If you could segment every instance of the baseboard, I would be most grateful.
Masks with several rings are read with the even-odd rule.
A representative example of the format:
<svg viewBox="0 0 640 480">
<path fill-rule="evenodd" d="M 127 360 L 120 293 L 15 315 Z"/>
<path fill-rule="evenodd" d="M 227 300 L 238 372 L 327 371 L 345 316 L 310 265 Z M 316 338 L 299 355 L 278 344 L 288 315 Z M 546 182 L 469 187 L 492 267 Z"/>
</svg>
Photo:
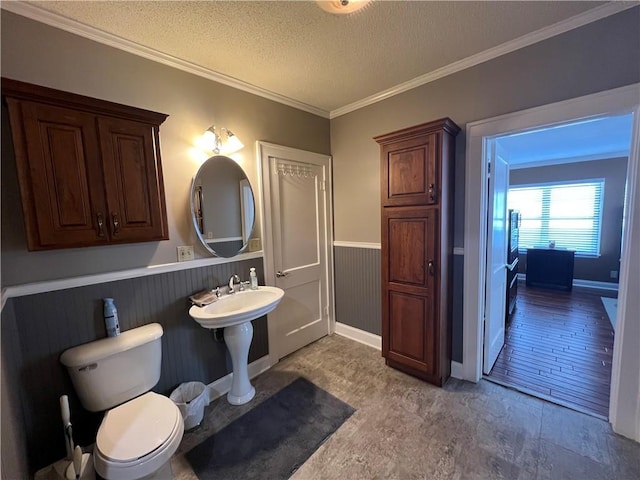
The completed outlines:
<svg viewBox="0 0 640 480">
<path fill-rule="evenodd" d="M 366 345 L 381 351 L 381 336 L 344 324 L 345 323 L 335 322 L 335 333 L 342 336 Z"/>
<path fill-rule="evenodd" d="M 224 395 L 230 391 L 233 373 L 230 373 L 225 376 L 209 384 L 208 385 L 210 402 Z M 272 366 L 269 354 L 266 355 L 248 365 L 248 374 L 251 379 L 268 370 Z"/>
<path fill-rule="evenodd" d="M 601 290 L 605 290 L 617 292 L 619 288 L 619 283 L 595 281 L 580 279 L 574 279 L 572 283 L 573 287 L 578 287 L 592 289 Z M 517 276 L 518 280 L 526 281 L 526 274 L 518 273 Z"/>
<path fill-rule="evenodd" d="M 453 361 L 451 361 L 451 377 L 458 379 L 464 380 L 463 364 L 459 362 Z"/>
<path fill-rule="evenodd" d="M 603 290 L 613 291 L 617 292 L 619 287 L 619 283 L 606 282 L 585 280 L 579 279 L 573 279 L 573 287 L 578 287 L 594 289 Z"/>
</svg>

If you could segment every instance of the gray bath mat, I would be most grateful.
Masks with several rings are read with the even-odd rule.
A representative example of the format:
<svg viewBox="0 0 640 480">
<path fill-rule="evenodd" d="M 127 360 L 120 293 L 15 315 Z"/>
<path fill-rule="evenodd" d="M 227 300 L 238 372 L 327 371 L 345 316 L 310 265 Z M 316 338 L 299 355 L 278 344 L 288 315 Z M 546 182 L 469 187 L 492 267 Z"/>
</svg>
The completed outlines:
<svg viewBox="0 0 640 480">
<path fill-rule="evenodd" d="M 199 480 L 260 479 L 285 479 L 290 477 L 315 451 L 355 410 L 350 406 L 303 378 L 298 379 L 185 454 Z"/>
</svg>

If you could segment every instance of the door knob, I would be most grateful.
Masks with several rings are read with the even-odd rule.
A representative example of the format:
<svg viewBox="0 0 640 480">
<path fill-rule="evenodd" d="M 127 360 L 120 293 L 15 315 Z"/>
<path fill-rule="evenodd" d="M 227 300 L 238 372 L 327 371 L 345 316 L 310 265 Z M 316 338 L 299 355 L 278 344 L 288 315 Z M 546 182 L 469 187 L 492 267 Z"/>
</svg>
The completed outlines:
<svg viewBox="0 0 640 480">
<path fill-rule="evenodd" d="M 276 277 L 284 277 L 288 275 L 288 273 L 280 271 L 277 271 L 276 273 Z"/>
</svg>

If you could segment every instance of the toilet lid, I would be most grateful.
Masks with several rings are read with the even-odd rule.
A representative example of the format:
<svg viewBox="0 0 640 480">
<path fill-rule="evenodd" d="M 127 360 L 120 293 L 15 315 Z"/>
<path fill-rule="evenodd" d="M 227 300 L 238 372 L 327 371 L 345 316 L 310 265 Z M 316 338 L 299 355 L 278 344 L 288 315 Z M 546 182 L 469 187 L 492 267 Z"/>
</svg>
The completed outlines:
<svg viewBox="0 0 640 480">
<path fill-rule="evenodd" d="M 178 422 L 179 411 L 175 404 L 168 398 L 153 392 L 149 392 L 107 412 L 99 429 L 96 440 L 96 446 L 104 456 L 115 462 L 127 462 L 147 455 L 159 447 L 168 439 L 175 429 Z"/>
</svg>

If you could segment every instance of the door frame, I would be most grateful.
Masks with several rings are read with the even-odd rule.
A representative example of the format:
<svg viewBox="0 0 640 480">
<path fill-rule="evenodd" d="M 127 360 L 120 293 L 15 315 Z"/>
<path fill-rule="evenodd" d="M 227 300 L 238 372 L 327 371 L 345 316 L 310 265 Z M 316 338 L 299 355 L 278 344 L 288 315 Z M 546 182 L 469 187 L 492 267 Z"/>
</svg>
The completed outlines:
<svg viewBox="0 0 640 480">
<path fill-rule="evenodd" d="M 487 160 L 484 149 L 487 138 L 552 124 L 562 124 L 577 118 L 613 114 L 634 113 L 634 119 L 627 174 L 627 198 L 625 204 L 625 224 L 619 290 L 617 327 L 614 344 L 609 418 L 615 432 L 640 441 L 640 387 L 637 333 L 640 329 L 639 317 L 630 315 L 640 302 L 632 290 L 639 282 L 640 273 L 634 266 L 631 250 L 640 246 L 640 211 L 638 207 L 640 191 L 640 82 L 631 85 L 467 124 L 467 139 L 465 165 L 465 222 L 464 245 L 463 356 L 462 376 L 466 380 L 478 382 L 482 376 L 482 319 L 484 311 L 484 282 L 486 267 L 487 221 Z"/>
<path fill-rule="evenodd" d="M 256 146 L 259 183 L 259 195 L 262 200 L 261 225 L 265 283 L 273 285 L 276 279 L 274 261 L 273 228 L 273 219 L 271 213 L 271 182 L 268 169 L 269 157 L 284 157 L 325 167 L 325 180 L 324 198 L 325 216 L 324 220 L 326 224 L 324 244 L 326 263 L 324 270 L 324 279 L 327 284 L 328 330 L 331 336 L 335 331 L 334 257 L 333 252 L 333 225 L 332 160 L 331 156 L 260 141 L 256 141 Z M 272 324 L 268 321 L 269 362 L 272 367 L 280 360 L 275 353 L 276 334 Z"/>
</svg>

